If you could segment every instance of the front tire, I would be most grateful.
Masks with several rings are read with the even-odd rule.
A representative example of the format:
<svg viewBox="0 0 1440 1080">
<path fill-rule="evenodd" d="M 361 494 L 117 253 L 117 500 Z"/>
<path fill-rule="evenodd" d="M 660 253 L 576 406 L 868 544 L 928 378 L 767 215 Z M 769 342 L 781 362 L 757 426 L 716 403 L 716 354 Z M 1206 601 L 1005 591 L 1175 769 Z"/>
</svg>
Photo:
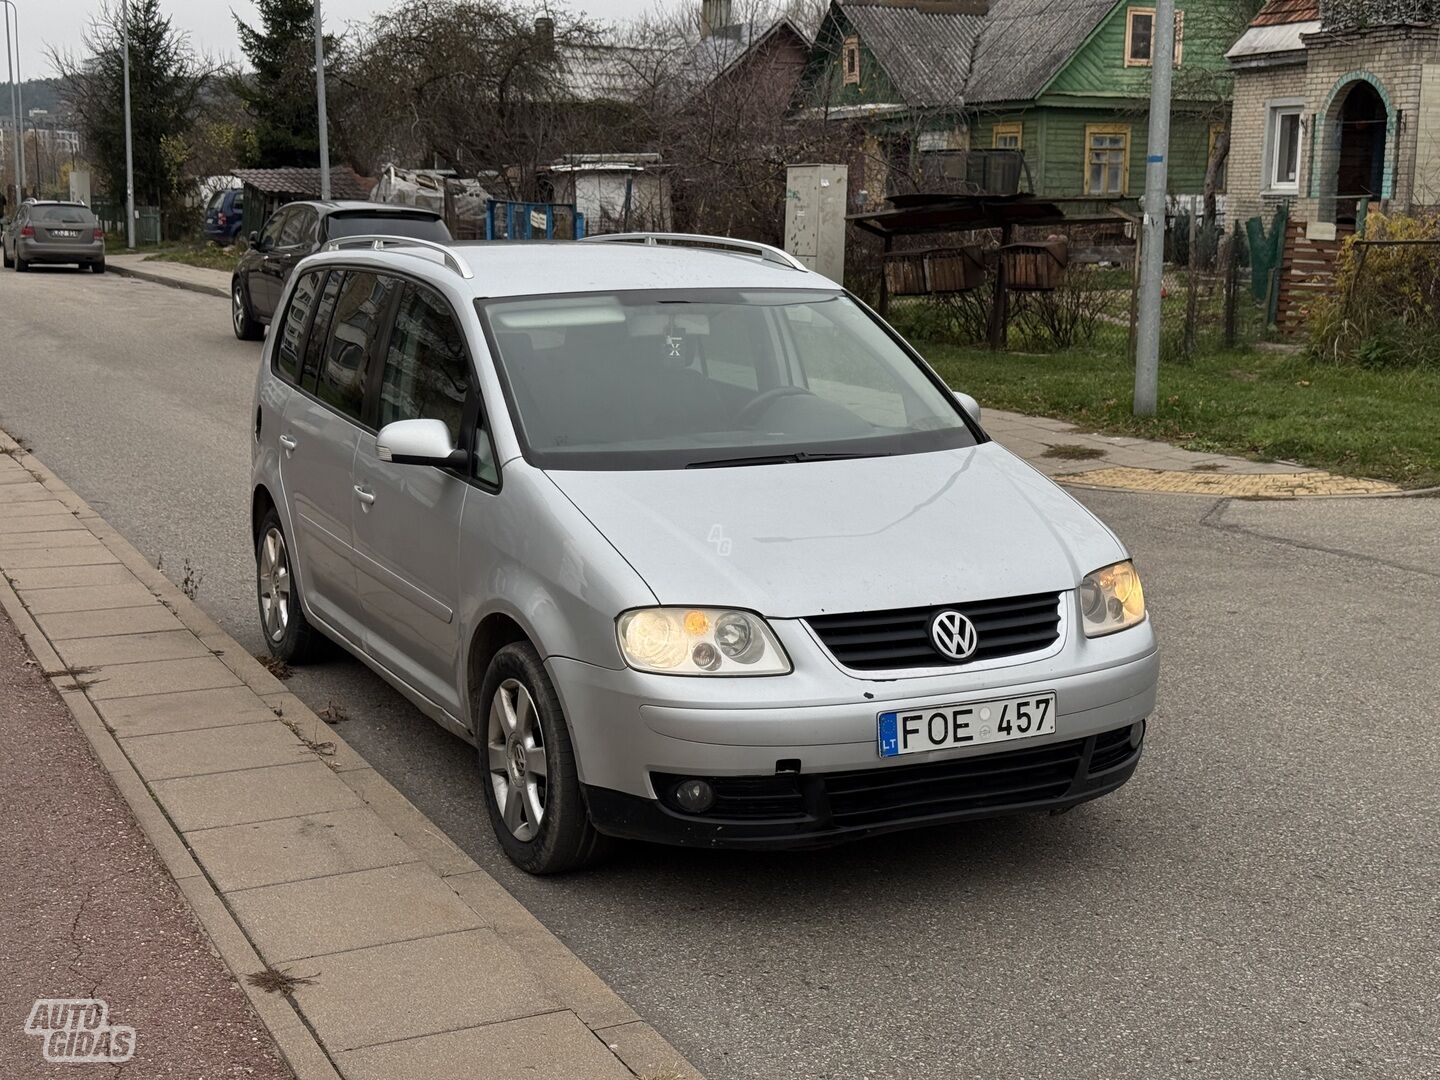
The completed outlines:
<svg viewBox="0 0 1440 1080">
<path fill-rule="evenodd" d="M 4 268 L 10 268 L 14 265 L 10 256 L 7 248 L 0 244 L 0 258 Z"/>
<path fill-rule="evenodd" d="M 18 255 L 18 248 L 16 254 L 14 261 L 14 267 L 17 272 L 23 273 L 30 271 L 30 263 Z"/>
<path fill-rule="evenodd" d="M 561 704 L 536 649 L 527 641 L 507 645 L 494 656 L 484 679 L 475 713 L 485 798 L 494 833 L 506 854 L 519 868 L 536 875 L 554 874 L 592 864 L 607 854 L 611 843 L 592 826 L 582 794 L 574 754 Z"/>
<path fill-rule="evenodd" d="M 257 341 L 263 337 L 263 328 L 252 314 L 242 281 L 238 277 L 233 280 L 231 293 L 232 305 L 232 328 L 237 339 L 245 341 Z"/>
<path fill-rule="evenodd" d="M 298 582 L 295 577 L 291 552 L 277 513 L 272 507 L 261 520 L 256 550 L 256 584 L 261 628 L 270 654 L 290 664 L 301 664 L 313 658 L 321 645 L 321 636 L 308 622 L 303 609 Z"/>
</svg>

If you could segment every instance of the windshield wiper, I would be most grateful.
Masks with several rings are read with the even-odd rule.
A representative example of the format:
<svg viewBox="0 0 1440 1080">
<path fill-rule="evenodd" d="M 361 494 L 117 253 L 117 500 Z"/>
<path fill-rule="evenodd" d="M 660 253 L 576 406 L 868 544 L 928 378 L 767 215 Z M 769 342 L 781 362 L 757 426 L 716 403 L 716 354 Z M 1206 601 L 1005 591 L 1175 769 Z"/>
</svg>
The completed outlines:
<svg viewBox="0 0 1440 1080">
<path fill-rule="evenodd" d="M 810 462 L 865 459 L 892 456 L 889 452 L 817 452 L 802 451 L 785 454 L 733 457 L 694 462 L 687 464 L 687 469 L 760 466 L 765 465 Z"/>
</svg>

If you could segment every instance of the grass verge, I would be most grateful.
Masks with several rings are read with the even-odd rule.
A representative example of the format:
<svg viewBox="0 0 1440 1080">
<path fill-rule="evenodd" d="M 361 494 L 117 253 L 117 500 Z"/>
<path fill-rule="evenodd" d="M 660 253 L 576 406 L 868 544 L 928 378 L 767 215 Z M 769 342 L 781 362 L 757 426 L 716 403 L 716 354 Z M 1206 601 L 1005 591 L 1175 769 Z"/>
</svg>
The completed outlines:
<svg viewBox="0 0 1440 1080">
<path fill-rule="evenodd" d="M 1261 351 L 1217 352 L 1183 364 L 1162 364 L 1157 416 L 1143 419 L 1132 416 L 1133 365 L 1119 354 L 1088 351 L 1046 355 L 995 354 L 983 349 L 921 342 L 919 348 L 949 383 L 975 396 L 984 406 L 1068 420 L 1095 432 L 1165 440 L 1192 450 L 1298 462 L 1342 474 L 1386 480 L 1414 488 L 1440 484 L 1440 370 L 1377 370 L 1316 364 L 1296 355 Z"/>
<path fill-rule="evenodd" d="M 209 243 L 201 245 L 189 245 L 162 249 L 146 255 L 146 261 L 172 262 L 192 266 L 229 272 L 234 269 L 240 252 L 238 247 L 219 247 Z"/>
</svg>

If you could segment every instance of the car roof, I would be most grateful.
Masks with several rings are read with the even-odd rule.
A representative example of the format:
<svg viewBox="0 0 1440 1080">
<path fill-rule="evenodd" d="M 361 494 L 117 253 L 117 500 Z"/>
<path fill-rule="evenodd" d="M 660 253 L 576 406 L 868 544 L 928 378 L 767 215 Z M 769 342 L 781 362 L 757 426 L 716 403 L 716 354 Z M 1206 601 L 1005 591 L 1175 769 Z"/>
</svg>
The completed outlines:
<svg viewBox="0 0 1440 1080">
<path fill-rule="evenodd" d="M 370 213 L 381 212 L 388 214 L 415 215 L 438 219 L 442 216 L 429 209 L 401 204 L 394 204 L 357 200 L 297 200 L 284 206 L 305 205 L 313 207 L 324 216 L 342 213 L 366 212 Z"/>
<path fill-rule="evenodd" d="M 745 253 L 698 247 L 562 241 L 481 242 L 446 245 L 473 272 L 468 280 L 443 265 L 433 252 L 421 247 L 397 247 L 378 252 L 368 248 L 348 248 L 311 257 L 327 261 L 374 261 L 412 271 L 428 266 L 427 277 L 484 299 L 573 293 L 689 289 L 790 289 L 839 291 L 841 286 L 816 273 L 791 268 Z"/>
</svg>

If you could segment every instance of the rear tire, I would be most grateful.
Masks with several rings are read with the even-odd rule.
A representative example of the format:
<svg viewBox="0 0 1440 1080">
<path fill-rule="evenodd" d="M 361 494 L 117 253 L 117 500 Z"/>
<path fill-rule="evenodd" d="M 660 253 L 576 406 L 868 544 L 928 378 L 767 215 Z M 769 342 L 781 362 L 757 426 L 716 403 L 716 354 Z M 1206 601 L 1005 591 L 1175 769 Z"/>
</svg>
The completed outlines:
<svg viewBox="0 0 1440 1080">
<path fill-rule="evenodd" d="M 256 586 L 261 628 L 269 653 L 290 664 L 302 664 L 317 656 L 324 639 L 308 622 L 304 612 L 298 581 L 294 574 L 293 556 L 277 513 L 272 507 L 265 515 L 260 524 L 256 549 Z"/>
<path fill-rule="evenodd" d="M 247 341 L 261 340 L 263 336 L 263 327 L 253 316 L 242 281 L 237 277 L 232 283 L 231 297 L 232 303 L 232 328 L 237 339 Z"/>
<path fill-rule="evenodd" d="M 564 713 L 537 650 L 527 641 L 506 645 L 492 659 L 473 710 L 486 804 L 497 839 L 511 861 L 530 874 L 549 875 L 591 865 L 608 855 L 614 842 L 594 829 L 586 807 Z"/>
<path fill-rule="evenodd" d="M 89 264 L 89 269 L 96 274 L 103 274 L 107 271 L 106 263 L 103 259 Z"/>
<path fill-rule="evenodd" d="M 19 256 L 17 251 L 14 261 L 14 267 L 17 272 L 23 273 L 30 271 L 30 263 L 26 260 Z"/>
</svg>

